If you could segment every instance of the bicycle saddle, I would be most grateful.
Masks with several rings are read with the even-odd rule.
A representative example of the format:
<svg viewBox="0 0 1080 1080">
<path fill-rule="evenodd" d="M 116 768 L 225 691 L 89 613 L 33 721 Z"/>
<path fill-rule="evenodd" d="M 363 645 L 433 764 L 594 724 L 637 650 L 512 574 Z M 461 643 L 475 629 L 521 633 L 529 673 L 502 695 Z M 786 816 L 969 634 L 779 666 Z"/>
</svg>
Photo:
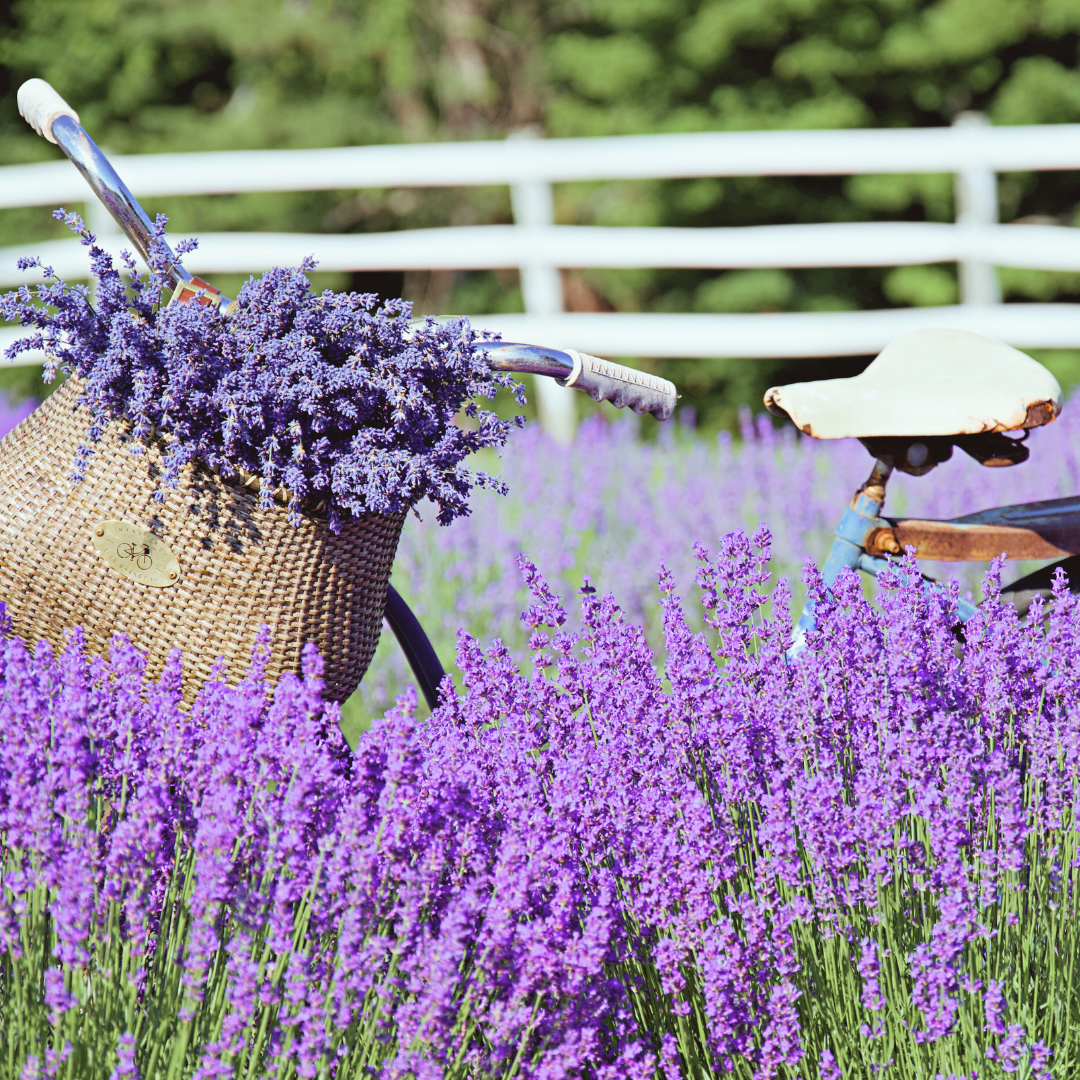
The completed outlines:
<svg viewBox="0 0 1080 1080">
<path fill-rule="evenodd" d="M 788 417 L 806 434 L 819 439 L 958 436 L 1011 431 L 1040 426 L 1053 420 L 1061 411 L 1062 391 L 1055 377 L 1034 359 L 1003 343 L 960 330 L 929 329 L 908 333 L 889 344 L 863 372 L 855 377 L 791 384 L 770 389 L 763 400 L 771 413 Z"/>
</svg>

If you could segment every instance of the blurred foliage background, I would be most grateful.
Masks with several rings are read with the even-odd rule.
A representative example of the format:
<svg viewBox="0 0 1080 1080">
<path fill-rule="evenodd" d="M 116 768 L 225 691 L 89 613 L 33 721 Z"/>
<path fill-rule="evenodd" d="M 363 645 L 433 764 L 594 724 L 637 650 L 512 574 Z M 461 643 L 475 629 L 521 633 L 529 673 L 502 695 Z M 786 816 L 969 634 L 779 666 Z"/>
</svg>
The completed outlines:
<svg viewBox="0 0 1080 1080">
<path fill-rule="evenodd" d="M 347 145 L 385 142 L 500 138 L 529 126 L 548 136 L 743 129 L 939 126 L 966 110 L 984 110 L 997 125 L 1080 121 L 1080 0 L 240 0 L 15 0 L 0 14 L 0 164 L 46 159 L 58 151 L 32 134 L 17 114 L 14 91 L 29 76 L 45 77 L 75 106 L 98 143 L 117 153 Z M 953 220 L 951 175 L 803 178 L 748 178 L 560 185 L 556 190 L 557 219 L 564 224 L 707 226 L 888 219 Z M 572 272 L 563 278 L 571 310 L 814 311 L 951 303 L 958 297 L 955 266 L 873 269 Z M 174 232 L 227 229 L 356 232 L 511 221 L 508 191 L 492 189 L 378 190 L 156 199 L 147 208 L 169 214 Z M 731 425 L 739 402 L 759 403 L 762 390 L 777 380 L 854 373 L 868 360 L 750 361 L 722 358 L 646 363 L 676 380 L 707 426 Z M 516 273 L 318 274 L 318 285 L 406 296 L 424 313 L 522 310 Z M 1076 173 L 1003 175 L 999 186 L 1001 219 L 1079 224 Z M 1080 300 L 1080 275 L 1002 269 L 1006 300 Z M 0 211 L 0 245 L 60 235 L 46 208 Z M 1043 355 L 1067 384 L 1080 380 L 1076 354 Z"/>
</svg>

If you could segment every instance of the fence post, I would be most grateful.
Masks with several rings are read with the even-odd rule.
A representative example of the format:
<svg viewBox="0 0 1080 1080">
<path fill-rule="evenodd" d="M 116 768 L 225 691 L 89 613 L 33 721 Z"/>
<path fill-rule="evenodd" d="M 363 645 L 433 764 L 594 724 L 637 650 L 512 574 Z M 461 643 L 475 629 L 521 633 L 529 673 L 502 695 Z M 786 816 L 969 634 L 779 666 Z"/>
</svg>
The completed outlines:
<svg viewBox="0 0 1080 1080">
<path fill-rule="evenodd" d="M 519 269 L 523 299 L 526 312 L 533 315 L 552 315 L 564 311 L 560 268 L 531 258 L 527 234 L 522 237 Z M 550 378 L 535 376 L 533 380 L 541 427 L 558 441 L 567 443 L 573 440 L 576 428 L 575 404 L 572 391 L 559 386 Z M 511 205 L 515 223 L 524 230 L 552 225 L 554 221 L 553 193 L 550 183 L 543 181 L 528 181 L 511 185 Z M 510 134 L 509 138 L 536 138 L 539 134 L 534 127 Z M 535 342 L 535 344 L 568 345 L 573 343 Z"/>
<path fill-rule="evenodd" d="M 957 225 L 975 230 L 998 223 L 999 212 L 996 172 L 984 166 L 970 165 L 955 174 L 955 195 Z M 1002 297 L 996 267 L 991 264 L 975 260 L 962 260 L 959 265 L 960 303 L 968 305 L 984 305 L 1001 303 Z M 989 121 L 985 114 L 976 112 L 960 112 L 953 122 L 955 127 L 966 128 L 987 126 Z"/>
</svg>

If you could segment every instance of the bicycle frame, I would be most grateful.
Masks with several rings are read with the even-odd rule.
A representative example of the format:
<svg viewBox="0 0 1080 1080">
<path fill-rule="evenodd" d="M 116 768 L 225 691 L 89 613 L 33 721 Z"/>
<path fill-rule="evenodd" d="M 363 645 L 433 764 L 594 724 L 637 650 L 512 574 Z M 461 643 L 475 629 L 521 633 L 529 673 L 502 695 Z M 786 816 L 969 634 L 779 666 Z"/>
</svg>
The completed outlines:
<svg viewBox="0 0 1080 1080">
<path fill-rule="evenodd" d="M 1080 553 L 1080 496 L 994 508 L 948 520 L 882 517 L 886 483 L 893 470 L 892 463 L 877 459 L 867 481 L 862 485 L 841 517 L 821 573 L 825 583 L 830 588 L 845 567 L 875 576 L 891 565 L 889 556 L 898 556 L 913 547 L 916 558 L 940 561 L 990 561 L 1002 554 L 1014 559 L 1067 559 Z M 1054 567 L 1047 567 L 1012 583 L 1002 591 L 1017 592 L 1047 588 Z M 793 651 L 799 650 L 807 632 L 814 627 L 813 603 L 808 600 L 796 625 Z M 962 623 L 972 617 L 978 608 L 961 598 L 958 613 Z M 926 576 L 925 586 L 932 589 L 939 583 Z"/>
<path fill-rule="evenodd" d="M 889 557 L 912 548 L 917 558 L 950 561 L 988 561 L 1002 553 L 1016 559 L 1070 559 L 1080 553 L 1080 497 L 996 508 L 949 520 L 895 519 L 882 516 L 886 483 L 894 467 L 886 452 L 877 459 L 870 476 L 842 515 L 821 573 L 829 588 L 846 566 L 875 576 L 890 565 Z M 668 381 L 575 351 L 504 342 L 478 341 L 475 345 L 493 369 L 551 377 L 594 398 L 666 419 L 672 414 L 677 394 Z M 20 111 L 39 134 L 57 144 L 73 162 L 144 259 L 148 259 L 152 227 L 148 216 L 79 122 L 78 115 L 42 80 L 29 80 L 19 90 Z M 389 586 L 385 617 L 401 646 L 429 704 L 434 709 L 444 671 L 421 625 L 398 593 Z M 175 262 L 168 268 L 175 300 L 218 304 L 229 315 L 229 299 Z M 1005 592 L 1047 587 L 1052 568 L 1046 568 L 1007 586 Z M 813 605 L 808 601 L 796 625 L 794 652 L 814 624 Z M 1005 449 L 1003 460 L 988 460 L 1003 451 L 996 445 L 980 459 L 991 465 L 1023 460 L 1027 450 Z M 958 613 L 962 622 L 970 618 L 977 608 L 961 599 Z M 938 583 L 925 577 L 928 589 Z"/>
</svg>

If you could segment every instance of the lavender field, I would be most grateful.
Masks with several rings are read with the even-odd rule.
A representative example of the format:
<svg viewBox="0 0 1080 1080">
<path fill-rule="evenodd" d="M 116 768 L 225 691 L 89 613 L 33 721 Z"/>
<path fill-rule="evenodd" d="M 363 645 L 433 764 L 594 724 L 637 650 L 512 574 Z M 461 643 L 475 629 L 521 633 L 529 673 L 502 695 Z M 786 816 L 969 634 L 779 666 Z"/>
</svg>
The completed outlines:
<svg viewBox="0 0 1080 1080">
<path fill-rule="evenodd" d="M 422 521 L 412 518 L 406 524 L 392 581 L 419 614 L 445 664 L 453 657 L 456 630 L 463 627 L 482 639 L 501 638 L 516 659 L 526 656 L 526 636 L 518 617 L 528 597 L 516 568 L 517 554 L 526 551 L 560 592 L 572 596 L 587 573 L 600 593 L 611 591 L 629 618 L 643 626 L 652 647 L 661 647 L 657 573 L 661 561 L 671 570 L 681 596 L 693 598 L 694 543 L 714 549 L 720 535 L 766 523 L 773 536 L 773 573 L 788 578 L 797 601 L 802 599 L 801 572 L 805 559 L 823 560 L 841 512 L 869 472 L 873 460 L 856 440 L 821 443 L 746 413 L 739 438 L 725 432 L 708 440 L 673 422 L 663 426 L 654 442 L 639 439 L 635 420 L 585 423 L 573 447 L 560 446 L 533 426 L 513 434 L 500 460 L 487 459 L 484 466 L 508 481 L 509 497 L 480 490 L 472 498 L 472 514 L 443 528 L 436 525 L 434 508 L 421 505 Z M 893 473 L 885 513 L 947 518 L 993 506 L 1080 493 L 1080 408 L 1067 407 L 1056 423 L 1031 435 L 1029 462 L 1006 469 L 986 469 L 958 450 L 952 460 L 919 478 Z M 364 684 L 345 710 L 350 725 L 384 712 L 410 677 L 390 634 L 386 632 Z M 977 595 L 985 565 L 925 563 L 924 569 L 938 578 L 960 580 L 965 593 Z M 1007 570 L 1006 581 L 1019 575 L 1020 566 Z"/>
<path fill-rule="evenodd" d="M 641 1078 L 1071 1078 L 1080 1065 L 1077 913 L 1080 752 L 1080 600 L 1060 585 L 1044 621 L 1040 600 L 1029 625 L 993 596 L 965 629 L 966 649 L 955 648 L 956 589 L 928 596 L 911 564 L 884 575 L 879 607 L 868 604 L 854 575 L 841 576 L 831 598 L 812 573 L 806 583 L 819 599 L 819 627 L 796 665 L 783 662 L 791 623 L 785 586 L 769 591 L 769 535 L 727 537 L 715 559 L 699 551 L 699 586 L 714 649 L 688 619 L 668 575 L 661 580 L 666 689 L 644 635 L 598 592 L 580 594 L 577 633 L 568 632 L 567 608 L 524 557 L 530 662 L 519 668 L 503 649 L 463 636 L 456 656 L 464 689 L 419 724 L 410 693 L 347 750 L 336 707 L 322 701 L 321 660 L 309 647 L 302 676 L 265 681 L 266 640 L 239 687 L 210 681 L 191 710 L 181 708 L 179 653 L 156 686 L 144 682 L 141 654 L 117 640 L 108 663 L 86 656 L 78 633 L 60 658 L 8 638 L 0 649 L 0 1022 L 2 1078 L 179 1077 Z"/>
<path fill-rule="evenodd" d="M 1079 1067 L 1080 601 L 1063 582 L 1023 620 L 997 593 L 1003 570 L 927 595 L 910 559 L 880 577 L 872 603 L 856 575 L 842 574 L 830 596 L 803 556 L 824 551 L 835 518 L 871 464 L 861 446 L 812 444 L 748 420 L 742 438 L 707 441 L 673 427 L 642 443 L 631 425 L 587 426 L 572 449 L 524 430 L 499 463 L 512 495 L 475 498 L 475 514 L 446 528 L 410 522 L 394 577 L 456 660 L 456 685 L 425 718 L 388 648 L 344 715 L 322 697 L 321 658 L 309 647 L 302 676 L 266 681 L 267 636 L 239 686 L 212 679 L 189 710 L 181 702 L 178 652 L 156 685 L 145 680 L 142 655 L 118 639 L 108 660 L 88 656 L 78 631 L 60 657 L 8 637 L 0 643 L 0 1080 L 242 1077 L 527 1078 L 981 1080 L 1073 1077 Z M 1080 471 L 1069 413 L 1033 438 L 1031 463 L 995 472 L 962 460 L 892 485 L 891 508 L 935 516 L 1078 490 Z M 796 663 L 783 659 L 797 594 L 811 591 L 819 622 Z M 970 586 L 986 601 L 956 642 L 956 599 Z"/>
</svg>

